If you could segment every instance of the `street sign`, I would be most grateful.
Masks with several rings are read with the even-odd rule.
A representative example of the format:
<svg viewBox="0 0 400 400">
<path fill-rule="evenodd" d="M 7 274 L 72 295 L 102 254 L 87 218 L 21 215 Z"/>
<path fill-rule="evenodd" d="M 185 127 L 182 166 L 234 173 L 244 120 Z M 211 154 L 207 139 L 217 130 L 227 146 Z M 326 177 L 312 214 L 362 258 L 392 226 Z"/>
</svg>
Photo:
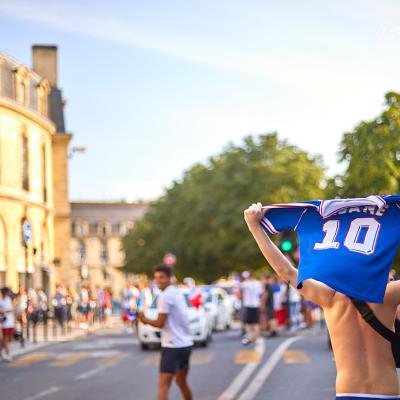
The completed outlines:
<svg viewBox="0 0 400 400">
<path fill-rule="evenodd" d="M 168 266 L 169 267 L 173 267 L 175 265 L 176 261 L 176 257 L 175 255 L 171 253 L 168 253 L 164 256 L 163 261 L 164 265 Z"/>
<path fill-rule="evenodd" d="M 30 241 L 32 237 L 31 234 L 31 225 L 28 220 L 24 220 L 23 225 L 23 239 L 26 244 Z"/>
</svg>

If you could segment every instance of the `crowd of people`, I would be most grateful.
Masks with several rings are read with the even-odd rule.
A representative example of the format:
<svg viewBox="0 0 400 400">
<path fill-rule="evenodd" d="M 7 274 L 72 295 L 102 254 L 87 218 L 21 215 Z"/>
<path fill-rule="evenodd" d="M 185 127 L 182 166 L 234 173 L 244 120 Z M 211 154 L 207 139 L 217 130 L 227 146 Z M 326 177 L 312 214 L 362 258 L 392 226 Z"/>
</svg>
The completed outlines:
<svg viewBox="0 0 400 400">
<path fill-rule="evenodd" d="M 270 337 L 277 336 L 278 332 L 283 329 L 288 329 L 294 331 L 301 329 L 311 328 L 315 322 L 321 320 L 321 311 L 320 307 L 310 301 L 303 298 L 295 288 L 282 281 L 277 275 L 271 273 L 263 274 L 259 281 L 251 272 L 246 271 L 241 274 L 241 281 L 238 286 L 237 292 L 241 302 L 241 319 L 243 326 L 243 334 L 242 343 L 246 345 L 256 341 L 262 331 L 266 331 Z"/>
<path fill-rule="evenodd" d="M 110 288 L 97 286 L 93 289 L 88 285 L 82 285 L 79 291 L 57 284 L 52 297 L 49 297 L 42 288 L 37 289 L 20 287 L 17 293 L 6 287 L 1 289 L 0 306 L 0 357 L 5 361 L 11 361 L 12 357 L 10 344 L 12 340 L 18 339 L 23 343 L 26 336 L 29 336 L 31 330 L 36 336 L 36 326 L 40 323 L 47 326 L 49 320 L 53 319 L 53 328 L 59 327 L 64 336 L 74 326 L 86 329 L 96 323 L 107 324 L 113 308 L 113 296 Z"/>
</svg>

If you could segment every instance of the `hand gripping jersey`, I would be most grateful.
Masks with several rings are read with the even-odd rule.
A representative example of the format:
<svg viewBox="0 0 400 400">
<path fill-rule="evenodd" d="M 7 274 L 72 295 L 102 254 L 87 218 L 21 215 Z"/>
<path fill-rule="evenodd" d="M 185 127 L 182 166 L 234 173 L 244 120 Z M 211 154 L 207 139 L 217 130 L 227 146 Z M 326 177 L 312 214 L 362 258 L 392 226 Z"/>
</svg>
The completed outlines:
<svg viewBox="0 0 400 400">
<path fill-rule="evenodd" d="M 298 234 L 300 257 L 298 287 L 300 289 L 304 280 L 313 279 L 323 282 L 337 291 L 361 300 L 382 303 L 392 262 L 400 243 L 400 195 L 370 196 L 366 198 L 341 199 L 270 205 L 262 209 L 266 211 L 260 225 L 268 234 L 275 234 L 284 230 L 295 230 Z"/>
</svg>

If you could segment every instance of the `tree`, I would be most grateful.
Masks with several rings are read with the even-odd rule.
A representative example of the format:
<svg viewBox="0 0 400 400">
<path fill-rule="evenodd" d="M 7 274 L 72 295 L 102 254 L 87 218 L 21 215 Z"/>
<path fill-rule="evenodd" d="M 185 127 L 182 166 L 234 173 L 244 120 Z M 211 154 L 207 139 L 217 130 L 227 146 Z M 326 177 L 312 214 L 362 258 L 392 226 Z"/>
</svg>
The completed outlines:
<svg viewBox="0 0 400 400">
<path fill-rule="evenodd" d="M 267 204 L 320 198 L 322 194 L 320 183 L 324 174 L 320 157 L 312 157 L 298 148 L 278 139 L 277 133 L 255 137 L 247 136 L 241 146 L 229 145 L 220 155 L 210 158 L 206 164 L 196 164 L 185 173 L 183 179 L 174 183 L 161 198 L 153 203 L 145 216 L 123 240 L 126 257 L 125 271 L 140 272 L 149 272 L 153 266 L 161 261 L 164 254 L 169 251 L 177 256 L 176 272 L 179 277 L 190 275 L 206 281 L 211 281 L 234 270 L 253 269 L 266 264 L 248 231 L 243 219 L 243 210 L 251 203 L 257 201 Z"/>
<path fill-rule="evenodd" d="M 400 93 L 390 92 L 385 95 L 385 108 L 381 115 L 370 121 L 363 121 L 352 131 L 344 134 L 340 148 L 340 161 L 348 161 L 348 166 L 336 189 L 339 197 L 362 197 L 372 194 L 386 194 L 399 192 L 400 180 Z M 332 182 L 330 188 L 332 189 Z"/>
</svg>

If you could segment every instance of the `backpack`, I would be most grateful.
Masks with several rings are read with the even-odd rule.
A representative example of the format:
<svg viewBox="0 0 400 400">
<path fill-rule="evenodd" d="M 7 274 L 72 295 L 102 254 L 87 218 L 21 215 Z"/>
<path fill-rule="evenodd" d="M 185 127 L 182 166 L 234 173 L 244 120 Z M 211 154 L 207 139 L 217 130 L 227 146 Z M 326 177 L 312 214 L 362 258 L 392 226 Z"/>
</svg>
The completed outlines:
<svg viewBox="0 0 400 400">
<path fill-rule="evenodd" d="M 396 368 L 400 368 L 400 320 L 398 319 L 395 320 L 395 332 L 388 328 L 380 322 L 368 304 L 364 301 L 352 298 L 350 298 L 353 304 L 361 315 L 362 317 L 374 330 L 391 343 L 392 351 L 396 366 Z"/>
</svg>

